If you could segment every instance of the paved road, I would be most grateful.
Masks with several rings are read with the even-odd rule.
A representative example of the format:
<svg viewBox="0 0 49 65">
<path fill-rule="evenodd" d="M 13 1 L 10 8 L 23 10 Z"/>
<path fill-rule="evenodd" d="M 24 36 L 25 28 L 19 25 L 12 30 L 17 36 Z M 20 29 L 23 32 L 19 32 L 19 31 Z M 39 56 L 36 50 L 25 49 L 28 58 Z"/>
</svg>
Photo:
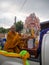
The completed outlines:
<svg viewBox="0 0 49 65">
<path fill-rule="evenodd" d="M 22 60 L 17 58 L 13 58 L 7 57 L 0 55 L 0 65 L 23 65 L 22 62 Z M 39 62 L 30 61 L 29 59 L 29 61 L 30 65 L 40 65 Z M 6 61 L 6 62 L 5 63 L 5 61 Z"/>
<path fill-rule="evenodd" d="M 40 65 L 39 62 L 29 61 L 30 65 Z"/>
</svg>

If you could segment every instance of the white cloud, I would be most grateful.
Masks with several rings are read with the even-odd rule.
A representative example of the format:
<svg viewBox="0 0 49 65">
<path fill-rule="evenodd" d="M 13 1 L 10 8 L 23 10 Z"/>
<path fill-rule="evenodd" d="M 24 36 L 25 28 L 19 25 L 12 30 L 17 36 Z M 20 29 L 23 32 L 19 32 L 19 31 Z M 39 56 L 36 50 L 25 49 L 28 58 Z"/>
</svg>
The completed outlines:
<svg viewBox="0 0 49 65">
<path fill-rule="evenodd" d="M 49 14 L 48 16 L 49 11 L 48 7 L 49 9 L 49 0 L 0 0 L 0 28 L 2 26 L 6 27 L 10 27 L 14 22 L 14 16 L 17 16 L 17 19 L 20 20 L 25 21 L 26 16 L 27 16 L 31 13 L 35 12 L 38 17 L 39 17 L 41 21 L 49 20 Z M 26 1 L 25 4 L 24 3 L 24 1 Z M 22 5 L 24 4 L 24 6 Z M 9 22 L 10 22 L 10 23 L 9 24 Z"/>
</svg>

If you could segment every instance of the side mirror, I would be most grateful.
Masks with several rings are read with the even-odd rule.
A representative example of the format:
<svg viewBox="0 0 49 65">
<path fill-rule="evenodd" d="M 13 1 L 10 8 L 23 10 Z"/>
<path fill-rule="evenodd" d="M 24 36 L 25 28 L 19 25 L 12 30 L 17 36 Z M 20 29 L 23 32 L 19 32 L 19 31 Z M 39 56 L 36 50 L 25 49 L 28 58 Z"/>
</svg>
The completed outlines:
<svg viewBox="0 0 49 65">
<path fill-rule="evenodd" d="M 49 65 L 49 33 L 48 33 L 43 36 L 43 37 L 41 50 L 41 65 Z"/>
</svg>

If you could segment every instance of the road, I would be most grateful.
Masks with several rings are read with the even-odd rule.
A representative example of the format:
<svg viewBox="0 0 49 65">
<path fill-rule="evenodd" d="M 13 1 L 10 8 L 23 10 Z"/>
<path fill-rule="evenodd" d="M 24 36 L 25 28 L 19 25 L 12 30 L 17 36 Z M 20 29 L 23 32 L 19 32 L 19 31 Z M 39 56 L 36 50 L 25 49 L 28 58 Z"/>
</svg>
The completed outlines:
<svg viewBox="0 0 49 65">
<path fill-rule="evenodd" d="M 40 65 L 39 62 L 29 61 L 30 65 Z"/>
<path fill-rule="evenodd" d="M 7 57 L 0 55 L 0 65 L 23 65 L 22 62 L 22 60 L 18 58 L 13 58 Z M 29 59 L 29 61 L 30 65 L 40 65 L 39 62 L 30 61 Z"/>
</svg>

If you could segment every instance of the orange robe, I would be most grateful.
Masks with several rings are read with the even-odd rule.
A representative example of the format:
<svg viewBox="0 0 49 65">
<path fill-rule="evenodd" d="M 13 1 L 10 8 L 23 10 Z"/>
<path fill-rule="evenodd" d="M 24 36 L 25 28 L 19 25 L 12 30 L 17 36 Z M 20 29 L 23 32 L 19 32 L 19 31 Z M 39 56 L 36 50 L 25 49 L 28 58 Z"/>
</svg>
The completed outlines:
<svg viewBox="0 0 49 65">
<path fill-rule="evenodd" d="M 10 31 L 11 32 L 8 32 L 7 36 L 7 40 L 4 46 L 4 50 L 10 52 L 15 52 L 19 53 L 20 52 L 20 48 L 19 50 L 17 46 L 19 44 L 21 37 L 22 36 L 18 36 L 20 35 L 15 32 L 16 33 L 14 33 Z"/>
</svg>

